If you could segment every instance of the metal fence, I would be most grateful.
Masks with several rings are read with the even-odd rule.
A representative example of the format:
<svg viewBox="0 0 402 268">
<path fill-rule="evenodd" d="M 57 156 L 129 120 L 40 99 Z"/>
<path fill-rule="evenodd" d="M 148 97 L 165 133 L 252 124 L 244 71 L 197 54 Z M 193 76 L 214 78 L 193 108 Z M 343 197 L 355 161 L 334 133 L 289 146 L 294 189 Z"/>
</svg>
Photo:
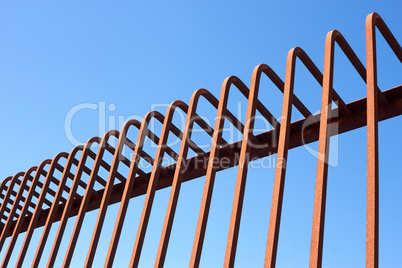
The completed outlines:
<svg viewBox="0 0 402 268">
<path fill-rule="evenodd" d="M 170 186 L 170 194 L 155 263 L 155 267 L 162 267 L 165 260 L 181 186 L 183 182 L 205 176 L 205 182 L 191 256 L 190 267 L 199 267 L 210 207 L 216 172 L 238 166 L 235 190 L 224 262 L 224 267 L 233 267 L 235 259 L 247 176 L 248 162 L 276 153 L 277 157 L 265 259 L 265 267 L 274 267 L 276 259 L 288 150 L 315 141 L 319 142 L 310 257 L 310 267 L 321 267 L 322 259 L 330 137 L 362 127 L 367 125 L 367 192 L 366 267 L 378 267 L 379 178 L 378 171 L 378 122 L 402 114 L 402 86 L 380 91 L 377 85 L 376 30 L 377 28 L 402 64 L 402 49 L 380 16 L 374 12 L 368 16 L 366 22 L 366 68 L 342 36 L 337 30 L 329 32 L 326 38 L 323 74 L 300 47 L 289 51 L 284 82 L 267 64 L 260 64 L 253 70 L 250 89 L 239 78 L 232 76 L 224 81 L 219 99 L 203 88 L 195 91 L 189 104 L 179 101 L 171 103 L 165 115 L 153 110 L 145 116 L 143 121 L 128 120 L 120 131 L 109 131 L 101 138 L 93 137 L 83 146 L 77 146 L 69 153 L 60 153 L 50 160 L 45 160 L 37 166 L 3 180 L 0 185 L 1 211 L 1 224 L 0 248 L 7 247 L 1 266 L 7 268 L 12 252 L 19 253 L 15 267 L 22 267 L 29 244 L 35 243 L 37 248 L 31 267 L 39 266 L 46 243 L 53 244 L 46 266 L 53 267 L 68 219 L 75 216 L 75 223 L 62 266 L 69 267 L 86 213 L 97 210 L 97 218 L 84 267 L 92 266 L 108 207 L 118 202 L 119 208 L 104 267 L 112 267 L 130 199 L 144 194 L 145 198 L 129 266 L 138 266 L 156 191 Z M 334 49 L 337 44 L 367 85 L 367 97 L 346 104 L 333 88 L 334 64 Z M 312 114 L 293 92 L 295 76 L 295 63 L 298 58 L 322 87 L 321 114 Z M 282 116 L 280 122 L 258 98 L 261 75 L 268 77 L 283 94 Z M 228 98 L 230 90 L 238 90 L 248 99 L 245 124 L 227 109 Z M 215 127 L 210 126 L 197 112 L 197 105 L 201 97 L 214 106 L 217 112 Z M 211 151 L 205 152 L 191 137 L 195 123 L 212 138 Z M 242 140 L 232 143 L 227 142 L 222 134 L 226 119 L 242 133 Z M 257 110 L 272 126 L 272 130 L 254 135 L 253 130 Z M 183 130 L 173 124 L 172 118 L 178 108 L 187 115 Z M 155 155 L 149 155 L 143 148 L 146 138 L 158 146 Z M 172 149 L 167 142 L 170 134 L 181 140 L 179 152 Z M 157 120 L 163 125 L 161 133 L 154 133 L 149 128 L 150 120 Z M 54 241 L 47 241 L 53 222 L 59 222 Z M 139 134 L 135 142 L 126 137 L 130 128 L 138 128 Z M 304 119 L 292 121 L 291 116 L 294 107 L 303 115 Z M 41 239 L 32 239 L 33 231 L 42 226 Z M 141 160 L 153 167 L 151 171 L 141 170 Z M 171 164 L 163 165 L 164 155 L 168 155 L 175 161 Z M 15 247 L 18 235 L 25 235 L 21 247 Z M 125 150 L 132 150 L 132 158 L 126 157 Z M 188 153 L 191 148 L 197 155 L 190 157 Z M 304 128 L 307 119 L 315 122 Z M 123 165 L 128 171 L 127 175 L 120 171 Z M 118 140 L 114 146 L 111 139 Z"/>
</svg>

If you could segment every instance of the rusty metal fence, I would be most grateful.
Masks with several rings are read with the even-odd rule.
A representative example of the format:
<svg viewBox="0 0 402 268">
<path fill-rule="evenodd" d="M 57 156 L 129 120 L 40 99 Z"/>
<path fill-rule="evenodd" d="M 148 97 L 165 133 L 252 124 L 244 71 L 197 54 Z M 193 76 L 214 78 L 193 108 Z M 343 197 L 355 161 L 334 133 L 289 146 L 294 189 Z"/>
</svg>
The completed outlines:
<svg viewBox="0 0 402 268">
<path fill-rule="evenodd" d="M 0 186 L 0 231 L 0 248 L 7 247 L 1 266 L 7 268 L 12 252 L 18 252 L 16 267 L 22 267 L 30 244 L 35 242 L 37 247 L 31 267 L 37 267 L 42 259 L 46 242 L 53 245 L 46 265 L 53 268 L 68 219 L 75 216 L 75 223 L 64 258 L 63 267 L 70 266 L 86 212 L 97 210 L 97 218 L 84 267 L 92 267 L 108 206 L 118 203 L 119 208 L 104 267 L 112 267 L 130 199 L 144 194 L 145 198 L 129 266 L 138 266 L 156 191 L 170 186 L 170 195 L 154 267 L 163 267 L 181 187 L 183 182 L 205 176 L 205 182 L 191 256 L 190 267 L 198 267 L 200 262 L 216 172 L 238 165 L 236 184 L 224 262 L 224 267 L 233 267 L 235 259 L 247 176 L 248 162 L 276 153 L 277 157 L 265 259 L 265 267 L 275 267 L 282 207 L 288 150 L 315 141 L 319 143 L 310 255 L 310 267 L 321 267 L 322 261 L 326 196 L 330 137 L 362 127 L 367 125 L 367 212 L 366 235 L 366 267 L 378 267 L 379 178 L 378 171 L 378 122 L 402 114 L 402 85 L 386 90 L 377 87 L 376 28 L 381 33 L 398 59 L 402 64 L 402 49 L 380 16 L 375 13 L 368 15 L 366 22 L 366 67 L 359 59 L 342 35 L 336 30 L 329 32 L 326 38 L 323 74 L 300 47 L 289 51 L 284 82 L 267 64 L 260 64 L 253 70 L 250 89 L 239 79 L 233 76 L 224 80 L 219 100 L 204 88 L 195 91 L 189 104 L 179 101 L 171 103 L 165 115 L 153 110 L 145 116 L 143 121 L 129 120 L 120 131 L 111 130 L 101 138 L 93 137 L 83 146 L 77 146 L 69 153 L 60 153 L 50 160 L 45 160 L 37 166 L 3 180 Z M 336 43 L 367 85 L 367 97 L 346 104 L 333 88 L 334 64 L 334 51 Z M 298 58 L 322 87 L 321 114 L 312 114 L 293 92 L 295 76 L 295 63 Z M 283 94 L 282 116 L 280 123 L 258 97 L 261 76 L 267 76 Z M 246 119 L 244 124 L 226 108 L 230 90 L 239 90 L 248 99 Z M 213 128 L 197 113 L 197 105 L 201 97 L 214 106 L 217 112 L 217 119 Z M 211 150 L 206 152 L 190 138 L 195 123 L 212 138 Z M 227 142 L 221 134 L 226 119 L 242 133 L 242 140 L 234 143 Z M 272 130 L 256 135 L 252 134 L 257 111 L 272 125 Z M 172 118 L 178 108 L 186 114 L 185 128 L 181 129 L 173 124 Z M 156 155 L 150 155 L 142 149 L 147 138 L 157 145 Z M 180 149 L 178 153 L 168 145 L 169 134 L 181 139 Z M 154 133 L 148 128 L 150 120 L 158 120 L 163 126 L 161 133 Z M 48 241 L 50 230 L 53 222 L 59 222 L 55 240 Z M 136 142 L 126 137 L 130 128 L 137 128 L 139 132 Z M 304 119 L 292 121 L 291 116 L 294 107 L 303 115 Z M 32 240 L 33 231 L 42 226 L 40 241 Z M 162 161 L 166 153 L 176 162 L 170 165 L 163 165 Z M 144 160 L 152 166 L 152 171 L 142 170 L 139 163 Z M 22 247 L 16 247 L 17 237 L 25 232 Z M 315 123 L 304 129 L 303 125 L 307 118 L 313 118 Z M 123 150 L 131 150 L 134 156 L 130 159 L 123 154 Z M 129 175 L 123 175 L 118 169 L 125 165 Z M 191 148 L 197 155 L 190 158 L 188 153 Z M 116 139 L 118 144 L 112 145 L 111 139 Z M 83 175 L 89 176 L 87 180 L 82 179 Z"/>
</svg>

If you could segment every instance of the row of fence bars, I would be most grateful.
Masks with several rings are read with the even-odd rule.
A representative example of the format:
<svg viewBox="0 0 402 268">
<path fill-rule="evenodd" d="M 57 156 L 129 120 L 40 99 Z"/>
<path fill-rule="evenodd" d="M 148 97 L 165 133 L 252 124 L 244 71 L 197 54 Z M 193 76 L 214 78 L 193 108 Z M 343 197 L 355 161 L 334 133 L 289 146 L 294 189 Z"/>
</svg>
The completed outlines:
<svg viewBox="0 0 402 268">
<path fill-rule="evenodd" d="M 402 48 L 377 12 L 366 16 L 366 68 L 339 31 L 328 32 L 325 44 L 324 69 L 323 74 L 303 50 L 297 47 L 289 51 L 287 59 L 285 82 L 266 64 L 258 65 L 253 71 L 250 89 L 235 75 L 224 80 L 219 100 L 206 89 L 195 90 L 188 105 L 181 101 L 175 101 L 169 106 L 165 115 L 155 111 L 149 112 L 142 122 L 131 120 L 126 122 L 120 132 L 115 130 L 107 132 L 102 138 L 92 137 L 85 145 L 74 147 L 70 153 L 62 152 L 32 168 L 5 179 L 0 185 L 0 220 L 1 224 L 0 249 L 5 245 L 6 238 L 10 237 L 1 267 L 7 267 L 13 250 L 19 252 L 16 267 L 22 267 L 34 230 L 39 227 L 44 226 L 31 267 L 38 267 L 53 223 L 59 221 L 58 228 L 47 263 L 48 268 L 54 266 L 68 218 L 77 216 L 62 267 L 69 268 L 86 213 L 99 208 L 96 222 L 84 267 L 92 267 L 108 206 L 120 202 L 118 213 L 105 262 L 105 267 L 112 267 L 130 199 L 136 196 L 146 195 L 129 267 L 138 267 L 156 190 L 171 186 L 170 194 L 154 267 L 163 267 L 166 255 L 182 182 L 205 175 L 205 182 L 189 267 L 199 267 L 210 207 L 216 172 L 230 166 L 238 165 L 235 191 L 224 262 L 225 267 L 234 267 L 249 160 L 277 153 L 277 158 L 265 259 L 265 267 L 275 267 L 282 207 L 288 150 L 306 142 L 319 141 L 310 256 L 310 267 L 321 267 L 322 261 L 330 137 L 362 126 L 367 125 L 367 191 L 366 268 L 378 268 L 379 177 L 378 172 L 378 122 L 402 114 L 402 86 L 382 91 L 377 86 L 376 30 L 377 28 L 402 64 Z M 333 88 L 334 66 L 334 50 L 337 44 L 367 85 L 367 98 L 346 104 Z M 295 64 L 298 58 L 322 87 L 321 113 L 314 116 L 294 94 Z M 258 98 L 260 79 L 264 73 L 283 94 L 282 121 L 278 121 Z M 245 124 L 228 110 L 228 98 L 233 86 L 248 99 Z M 197 113 L 197 106 L 201 96 L 218 110 L 214 129 Z M 212 138 L 211 151 L 205 152 L 191 138 L 194 122 Z M 243 134 L 241 141 L 230 144 L 223 138 L 222 131 L 226 119 Z M 257 135 L 253 134 L 255 116 L 257 111 L 272 125 L 274 129 Z M 186 113 L 186 122 L 183 131 L 174 125 L 172 120 L 177 108 Z M 319 122 L 301 139 L 303 122 L 310 117 L 317 117 Z M 180 151 L 176 152 L 166 144 L 171 133 L 181 140 Z M 158 146 L 155 156 L 148 155 L 143 148 L 146 138 Z M 151 120 L 158 120 L 163 126 L 159 136 L 147 127 Z M 133 142 L 126 136 L 131 127 L 139 129 L 137 141 Z M 305 118 L 292 123 L 291 117 L 293 105 Z M 162 161 L 165 153 L 177 163 L 163 167 Z M 230 160 L 227 167 L 215 165 L 214 161 L 225 157 Z M 146 172 L 139 167 L 140 161 L 145 161 L 152 166 L 152 171 Z M 21 248 L 15 249 L 18 235 L 26 232 Z M 125 177 L 117 170 L 122 163 L 130 170 Z M 125 146 L 134 152 L 131 160 L 123 155 Z M 340 125 L 337 134 L 330 128 L 333 121 Z M 105 152 L 114 156 L 110 164 L 104 158 Z M 101 167 L 108 172 L 107 178 L 98 175 Z M 118 140 L 115 147 L 110 144 L 111 137 Z M 197 154 L 193 157 L 188 156 L 189 148 Z M 98 190 L 93 187 L 97 183 L 103 187 Z M 51 183 L 57 186 L 56 192 L 50 187 Z M 84 194 L 80 195 L 77 189 L 84 189 Z M 82 180 L 83 175 L 90 177 L 86 181 Z M 87 166 L 88 161 L 93 163 L 92 167 Z M 338 106 L 332 109 L 332 102 Z"/>
</svg>

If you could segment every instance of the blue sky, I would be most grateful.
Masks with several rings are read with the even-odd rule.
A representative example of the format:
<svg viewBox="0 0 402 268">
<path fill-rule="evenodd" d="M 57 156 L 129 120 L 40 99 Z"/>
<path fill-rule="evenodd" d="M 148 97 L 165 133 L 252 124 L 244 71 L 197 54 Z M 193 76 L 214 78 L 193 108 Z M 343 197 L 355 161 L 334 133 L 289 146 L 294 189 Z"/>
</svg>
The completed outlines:
<svg viewBox="0 0 402 268">
<path fill-rule="evenodd" d="M 206 88 L 218 97 L 223 80 L 230 75 L 236 75 L 249 85 L 253 68 L 260 63 L 267 63 L 284 81 L 286 57 L 289 50 L 296 46 L 302 47 L 322 71 L 325 35 L 331 30 L 338 29 L 365 64 L 365 17 L 372 12 L 379 12 L 398 40 L 402 44 L 402 4 L 398 1 L 286 1 L 279 2 L 249 1 L 218 2 L 212 1 L 155 1 L 151 3 L 143 1 L 1 1 L 0 6 L 0 66 L 1 126 L 0 177 L 4 178 L 38 164 L 62 151 L 68 152 L 76 145 L 66 131 L 66 119 L 72 110 L 85 107 L 74 115 L 69 125 L 75 140 L 83 142 L 94 136 L 103 135 L 106 130 L 120 128 L 119 120 L 142 117 L 153 107 L 161 111 L 174 100 L 189 101 L 192 92 L 199 88 Z M 336 149 L 338 165 L 329 169 L 327 219 L 323 262 L 325 267 L 364 267 L 366 142 L 365 127 L 352 133 L 340 135 Z M 308 263 L 316 163 L 316 159 L 303 148 L 290 151 L 277 267 L 306 267 Z M 381 167 L 380 202 L 380 263 L 385 267 L 401 267 L 402 216 L 395 215 L 402 204 L 401 186 L 402 180 L 398 166 L 402 159 L 399 151 L 402 145 L 398 134 L 402 122 L 399 117 L 380 124 Z M 263 264 L 274 171 L 269 168 L 250 169 L 236 262 L 237 267 L 259 267 Z M 222 266 L 234 187 L 236 168 L 218 175 L 201 266 L 218 267 Z M 165 267 L 186 267 L 189 258 L 203 185 L 203 178 L 183 186 Z M 336 53 L 334 87 L 346 102 L 365 97 L 365 85 L 341 53 Z M 401 84 L 402 67 L 380 36 L 378 43 L 379 87 L 385 89 Z M 152 264 L 169 192 L 163 191 L 157 195 L 155 205 L 162 207 L 152 214 L 141 265 L 147 267 Z M 296 93 L 311 111 L 319 111 L 321 87 L 301 67 L 296 74 Z M 129 259 L 143 198 L 130 202 L 132 227 L 125 227 L 125 235 L 116 260 L 124 267 Z M 279 117 L 281 109 L 281 97 L 265 79 L 266 90 L 261 90 L 261 101 Z M 215 112 L 202 103 L 199 111 L 212 120 Z M 235 110 L 241 97 L 235 93 L 230 105 Z M 85 252 L 85 237 L 80 235 L 79 250 Z M 75 268 L 80 266 L 82 260 L 78 256 L 72 260 Z M 93 217 L 89 214 L 85 223 L 90 228 Z M 98 253 L 95 261 L 102 262 L 102 255 Z M 108 210 L 112 219 L 115 208 Z M 112 220 L 105 225 L 113 228 Z M 246 108 L 243 100 L 240 110 Z"/>
</svg>

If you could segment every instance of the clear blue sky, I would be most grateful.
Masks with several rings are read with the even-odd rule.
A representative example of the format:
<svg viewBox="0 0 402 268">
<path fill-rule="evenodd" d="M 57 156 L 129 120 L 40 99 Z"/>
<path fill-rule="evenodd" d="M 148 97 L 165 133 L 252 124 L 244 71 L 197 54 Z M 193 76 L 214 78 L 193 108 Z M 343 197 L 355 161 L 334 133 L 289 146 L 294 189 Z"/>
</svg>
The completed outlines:
<svg viewBox="0 0 402 268">
<path fill-rule="evenodd" d="M 213 1 L 113 1 L 1 1 L 0 6 L 0 68 L 1 124 L 0 177 L 4 178 L 38 164 L 62 151 L 68 152 L 76 145 L 66 136 L 65 119 L 75 107 L 94 107 L 78 111 L 72 119 L 71 131 L 76 140 L 84 142 L 91 137 L 101 135 L 110 128 L 119 128 L 119 119 L 140 118 L 154 107 L 162 112 L 164 106 L 178 99 L 188 102 L 193 91 L 204 87 L 219 97 L 220 87 L 226 77 L 236 75 L 249 85 L 253 68 L 260 63 L 267 63 L 284 80 L 286 57 L 290 48 L 301 46 L 322 71 L 325 37 L 328 31 L 338 28 L 365 64 L 365 17 L 372 12 L 379 12 L 398 40 L 402 44 L 402 5 L 400 1 L 322 1 L 230 1 L 217 3 Z M 334 161 L 339 161 L 329 172 L 327 214 L 323 267 L 365 267 L 365 218 L 366 134 L 364 128 L 353 133 L 340 135 Z M 277 263 L 277 267 L 307 267 L 309 255 L 316 161 L 303 147 L 290 152 Z M 402 204 L 402 176 L 398 168 L 401 161 L 401 117 L 380 124 L 381 167 L 380 202 L 380 264 L 384 267 L 401 267 L 402 217 L 398 213 Z M 261 267 L 264 256 L 274 170 L 258 168 L 250 171 L 247 188 L 236 267 Z M 236 168 L 218 175 L 201 265 L 205 267 L 218 267 L 222 266 L 232 202 Z M 183 186 L 165 267 L 187 267 L 203 185 L 203 178 Z M 335 87 L 343 99 L 348 102 L 365 96 L 365 86 L 341 53 L 336 53 Z M 402 66 L 379 37 L 379 87 L 385 89 L 402 84 Z M 152 265 L 164 215 L 165 205 L 169 191 L 158 193 L 155 205 L 162 207 L 153 213 L 140 264 L 145 267 Z M 319 110 L 321 89 L 302 67 L 296 73 L 296 93 L 312 112 Z M 130 203 L 132 225 L 126 225 L 124 238 L 116 259 L 116 267 L 126 267 L 131 251 L 143 198 Z M 261 101 L 278 116 L 281 110 L 280 94 L 272 100 L 273 86 L 266 82 Z M 81 235 L 78 248 L 84 258 L 87 244 Z M 81 267 L 83 260 L 78 253 L 73 260 L 73 267 Z M 107 250 L 108 240 L 102 237 L 100 253 Z M 88 215 L 86 230 L 91 230 L 94 216 Z M 213 119 L 214 112 L 201 104 L 206 114 Z M 105 116 L 105 129 L 99 122 L 99 114 Z M 113 229 L 113 220 L 108 220 L 105 228 Z M 96 256 L 97 263 L 103 262 L 101 253 Z M 235 108 L 238 94 L 230 106 Z M 110 209 L 110 219 L 116 210 Z"/>
</svg>

